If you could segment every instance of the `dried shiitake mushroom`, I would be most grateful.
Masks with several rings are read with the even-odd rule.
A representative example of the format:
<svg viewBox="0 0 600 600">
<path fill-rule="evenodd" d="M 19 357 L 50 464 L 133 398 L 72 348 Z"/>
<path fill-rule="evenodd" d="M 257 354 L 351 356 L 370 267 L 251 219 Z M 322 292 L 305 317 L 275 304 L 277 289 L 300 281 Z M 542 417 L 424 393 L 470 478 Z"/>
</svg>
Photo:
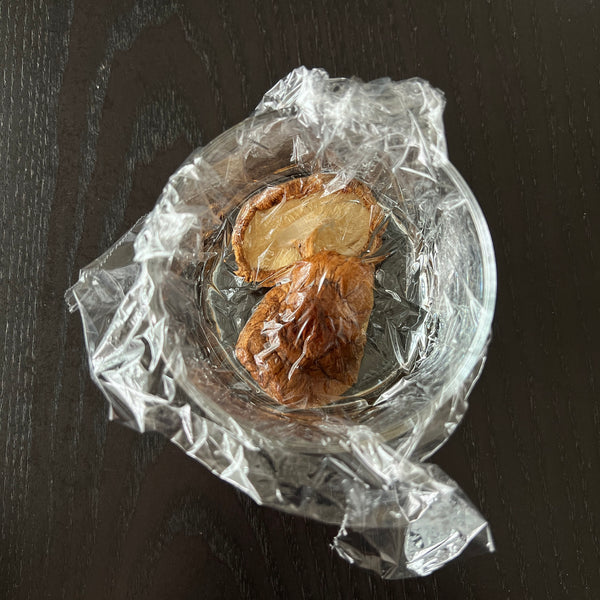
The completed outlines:
<svg viewBox="0 0 600 600">
<path fill-rule="evenodd" d="M 375 265 L 355 257 L 345 257 L 334 251 L 325 251 L 295 263 L 290 272 L 290 280 L 269 290 L 241 332 L 236 348 L 236 356 L 261 387 L 272 397 L 282 404 L 294 404 L 308 407 L 324 405 L 333 401 L 356 382 L 366 342 L 366 331 L 373 304 L 373 276 Z"/>
<path fill-rule="evenodd" d="M 292 179 L 280 185 L 269 187 L 249 200 L 240 211 L 233 232 L 232 243 L 238 268 L 237 274 L 249 281 L 259 282 L 263 285 L 270 286 L 275 284 L 281 271 L 298 261 L 322 251 L 333 250 L 344 256 L 359 256 L 376 249 L 380 243 L 382 230 L 383 213 L 369 189 L 359 181 L 354 180 L 340 189 L 327 193 L 326 185 L 334 178 L 329 174 L 316 174 L 308 177 Z"/>
<path fill-rule="evenodd" d="M 366 341 L 366 331 L 373 304 L 373 283 L 375 266 L 379 259 L 368 256 L 381 245 L 383 212 L 366 186 L 354 180 L 342 188 L 328 194 L 326 186 L 333 176 L 320 174 L 293 180 L 266 190 L 250 200 L 241 210 L 236 222 L 232 241 L 240 275 L 249 281 L 272 287 L 259 304 L 240 334 L 236 347 L 236 357 L 266 393 L 280 403 L 302 407 L 321 406 L 333 402 L 357 381 Z"/>
</svg>

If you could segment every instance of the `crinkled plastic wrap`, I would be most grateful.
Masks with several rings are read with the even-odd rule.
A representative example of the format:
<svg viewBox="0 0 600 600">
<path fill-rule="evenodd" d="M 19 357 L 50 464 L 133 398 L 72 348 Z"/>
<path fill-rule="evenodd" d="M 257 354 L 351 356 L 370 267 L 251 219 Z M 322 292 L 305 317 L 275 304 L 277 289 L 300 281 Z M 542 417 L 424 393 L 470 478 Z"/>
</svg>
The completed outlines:
<svg viewBox="0 0 600 600">
<path fill-rule="evenodd" d="M 448 161 L 442 121 L 444 95 L 424 81 L 332 79 L 322 70 L 296 69 L 268 91 L 252 116 L 191 155 L 168 182 L 154 210 L 102 256 L 85 268 L 66 296 L 72 310 L 80 310 L 92 376 L 110 402 L 112 417 L 140 431 L 158 430 L 224 480 L 238 487 L 259 503 L 340 526 L 332 545 L 343 558 L 390 579 L 428 574 L 470 547 L 477 552 L 494 549 L 487 522 L 451 479 L 434 465 L 423 462 L 450 436 L 467 408 L 467 397 L 484 364 L 496 295 L 493 247 L 484 218 L 470 190 Z"/>
</svg>

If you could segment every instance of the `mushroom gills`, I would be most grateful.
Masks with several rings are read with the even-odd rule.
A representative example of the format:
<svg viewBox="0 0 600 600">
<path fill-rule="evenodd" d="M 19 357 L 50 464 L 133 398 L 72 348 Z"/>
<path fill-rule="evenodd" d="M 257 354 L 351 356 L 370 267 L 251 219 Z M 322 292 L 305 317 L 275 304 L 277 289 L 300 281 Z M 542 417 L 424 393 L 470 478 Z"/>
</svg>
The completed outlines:
<svg viewBox="0 0 600 600">
<path fill-rule="evenodd" d="M 250 266 L 258 272 L 276 271 L 321 251 L 334 250 L 344 256 L 355 256 L 368 244 L 370 233 L 371 211 L 357 199 L 345 193 L 334 193 L 326 196 L 315 194 L 299 199 L 287 199 L 265 211 L 258 211 L 248 227 L 243 243 L 243 250 Z"/>
</svg>

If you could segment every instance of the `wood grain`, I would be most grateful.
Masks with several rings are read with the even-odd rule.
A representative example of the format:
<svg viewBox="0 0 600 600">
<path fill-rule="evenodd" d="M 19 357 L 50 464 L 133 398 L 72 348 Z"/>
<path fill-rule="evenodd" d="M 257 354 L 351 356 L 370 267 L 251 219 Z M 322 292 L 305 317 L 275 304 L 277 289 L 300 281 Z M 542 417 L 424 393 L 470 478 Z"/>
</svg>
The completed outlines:
<svg viewBox="0 0 600 600">
<path fill-rule="evenodd" d="M 598 404 L 600 252 L 599 244 L 600 132 L 600 10 L 594 1 L 527 0 L 506 2 L 385 0 L 342 2 L 144 0 L 0 2 L 0 191 L 2 354 L 0 361 L 0 597 L 21 599 L 56 598 L 260 598 L 595 599 L 600 596 L 600 408 Z M 191 150 L 247 116 L 269 86 L 297 65 L 323 66 L 333 75 L 424 77 L 447 93 L 445 120 L 451 159 L 472 187 L 489 222 L 497 253 L 499 293 L 489 360 L 465 420 L 434 460 L 456 479 L 491 522 L 498 552 L 453 563 L 427 579 L 385 582 L 338 559 L 329 548 L 335 529 L 259 507 L 156 435 L 140 435 L 108 422 L 105 402 L 89 378 L 78 318 L 67 315 L 62 296 L 81 268 L 109 246 L 152 206 L 167 178 Z"/>
</svg>

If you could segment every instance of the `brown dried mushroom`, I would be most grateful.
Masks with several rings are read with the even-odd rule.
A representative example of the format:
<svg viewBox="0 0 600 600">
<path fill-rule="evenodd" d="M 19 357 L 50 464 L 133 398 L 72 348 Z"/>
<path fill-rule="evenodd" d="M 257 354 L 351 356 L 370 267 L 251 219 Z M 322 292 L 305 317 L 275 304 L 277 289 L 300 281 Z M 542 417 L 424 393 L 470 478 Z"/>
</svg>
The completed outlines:
<svg viewBox="0 0 600 600">
<path fill-rule="evenodd" d="M 327 185 L 334 177 L 329 174 L 317 174 L 291 180 L 280 185 L 267 188 L 252 198 L 240 211 L 233 232 L 232 243 L 238 267 L 237 274 L 249 281 L 254 281 L 269 286 L 274 285 L 283 270 L 298 261 L 322 251 L 333 250 L 344 256 L 359 256 L 376 249 L 380 243 L 383 213 L 367 186 L 355 180 L 340 189 L 327 194 Z"/>
<path fill-rule="evenodd" d="M 321 406 L 333 402 L 357 381 L 366 341 L 366 331 L 373 304 L 373 282 L 376 259 L 360 257 L 380 246 L 382 233 L 383 213 L 370 192 L 363 184 L 353 181 L 342 189 L 328 194 L 325 186 L 332 176 L 319 174 L 289 182 L 269 189 L 250 200 L 239 214 L 234 231 L 233 244 L 240 275 L 249 281 L 260 281 L 263 285 L 274 286 L 261 301 L 240 334 L 236 347 L 236 357 L 266 393 L 280 403 L 302 407 Z"/>
<path fill-rule="evenodd" d="M 274 287 L 264 297 L 240 334 L 236 348 L 237 357 L 261 387 L 278 402 L 285 404 L 297 404 L 309 407 L 330 403 L 356 382 L 366 342 L 366 331 L 373 304 L 373 275 L 375 265 L 354 257 L 347 258 L 335 252 L 319 252 L 306 260 L 297 262 L 292 268 L 290 282 Z"/>
</svg>

